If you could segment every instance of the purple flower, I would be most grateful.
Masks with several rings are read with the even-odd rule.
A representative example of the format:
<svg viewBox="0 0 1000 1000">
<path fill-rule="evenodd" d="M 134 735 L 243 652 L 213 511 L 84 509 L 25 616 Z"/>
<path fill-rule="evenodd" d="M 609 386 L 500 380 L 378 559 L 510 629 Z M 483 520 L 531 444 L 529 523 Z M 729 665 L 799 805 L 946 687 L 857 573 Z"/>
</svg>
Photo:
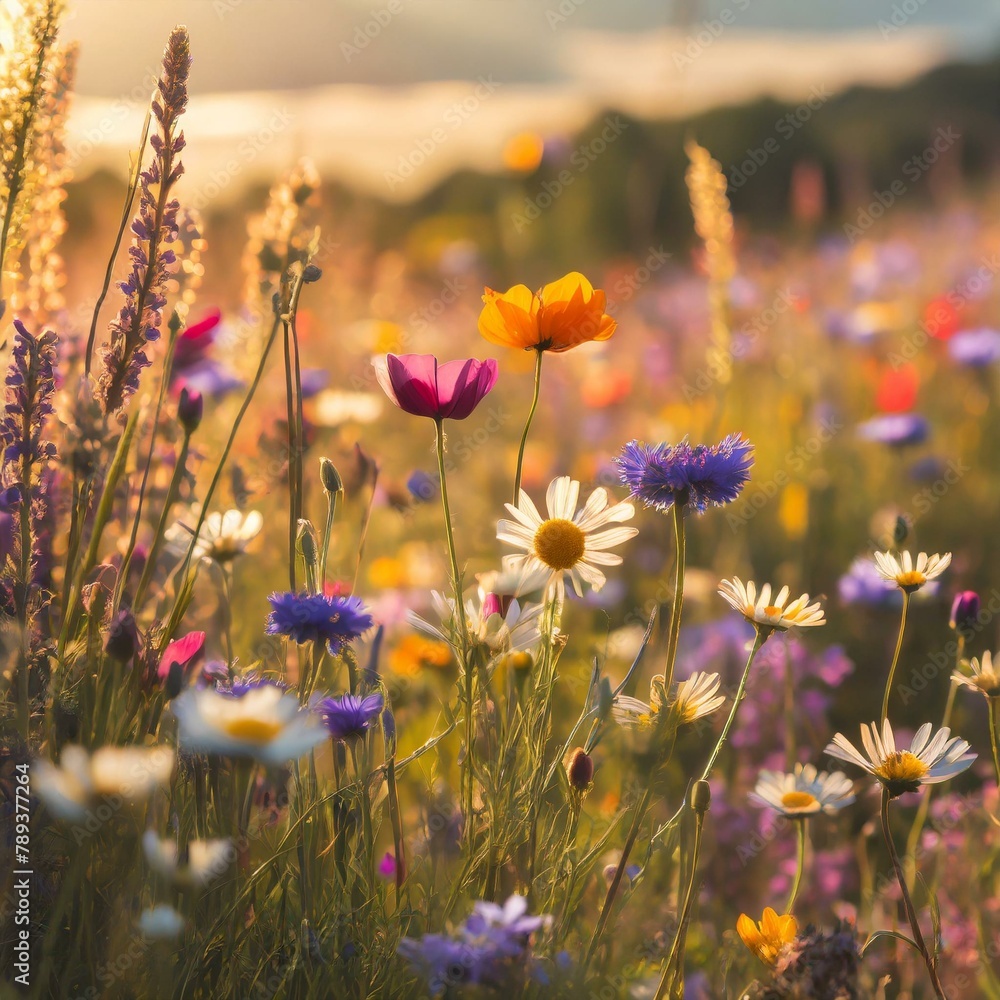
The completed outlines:
<svg viewBox="0 0 1000 1000">
<path fill-rule="evenodd" d="M 952 605 L 949 625 L 953 630 L 966 631 L 975 627 L 980 610 L 981 603 L 979 595 L 975 591 L 968 590 L 957 593 Z"/>
<path fill-rule="evenodd" d="M 1000 332 L 992 329 L 985 328 L 958 332 L 948 341 L 948 350 L 951 357 L 957 362 L 974 367 L 985 367 L 1000 360 Z"/>
<path fill-rule="evenodd" d="M 473 359 L 452 361 L 440 365 L 433 355 L 400 355 L 388 354 L 375 359 L 374 365 L 378 382 L 388 397 L 399 407 L 409 413 L 438 420 L 445 418 L 465 419 L 492 389 L 497 380 L 497 362 L 492 359 L 481 361 Z"/>
<path fill-rule="evenodd" d="M 748 480 L 752 460 L 753 446 L 739 434 L 732 434 L 715 446 L 690 445 L 686 438 L 674 447 L 663 443 L 652 446 L 633 441 L 625 445 L 615 462 L 619 469 L 622 483 L 629 487 L 631 496 L 660 511 L 666 511 L 675 503 L 690 505 L 702 514 L 709 505 L 720 506 L 735 500 Z"/>
<path fill-rule="evenodd" d="M 893 413 L 878 415 L 857 426 L 856 430 L 858 435 L 865 440 L 874 441 L 897 447 L 921 443 L 929 437 L 930 428 L 927 419 L 917 413 Z"/>
<path fill-rule="evenodd" d="M 326 388 L 329 382 L 330 374 L 326 368 L 307 368 L 301 370 L 301 391 L 303 399 L 307 399 L 316 395 Z"/>
<path fill-rule="evenodd" d="M 277 592 L 270 595 L 268 599 L 273 608 L 266 621 L 265 633 L 285 635 L 300 644 L 312 641 L 325 641 L 332 655 L 338 654 L 344 645 L 356 639 L 373 625 L 373 619 L 359 598 L 305 593 Z"/>
<path fill-rule="evenodd" d="M 359 739 L 370 729 L 382 711 L 385 699 L 380 691 L 364 697 L 348 694 L 342 696 L 323 699 L 320 703 L 318 709 L 324 723 L 334 740 L 348 742 Z"/>
<path fill-rule="evenodd" d="M 134 237 L 128 252 L 131 266 L 128 276 L 118 286 L 123 296 L 122 305 L 110 328 L 110 339 L 103 349 L 103 365 L 97 379 L 96 395 L 105 414 L 119 411 L 138 387 L 141 372 L 151 364 L 145 349 L 147 344 L 159 340 L 168 284 L 178 267 L 177 257 L 171 246 L 179 236 L 179 201 L 167 196 L 184 169 L 179 156 L 185 145 L 184 134 L 175 127 L 187 104 L 187 80 L 191 61 L 187 29 L 179 27 L 172 32 L 164 54 L 163 68 L 151 110 L 160 128 L 148 138 L 154 158 L 140 174 L 139 208 L 130 228 Z"/>
<path fill-rule="evenodd" d="M 859 557 L 852 562 L 847 572 L 838 580 L 838 591 L 841 601 L 846 604 L 860 604 L 876 607 L 894 607 L 901 604 L 901 595 L 898 589 L 880 575 L 874 562 L 870 558 Z"/>
</svg>

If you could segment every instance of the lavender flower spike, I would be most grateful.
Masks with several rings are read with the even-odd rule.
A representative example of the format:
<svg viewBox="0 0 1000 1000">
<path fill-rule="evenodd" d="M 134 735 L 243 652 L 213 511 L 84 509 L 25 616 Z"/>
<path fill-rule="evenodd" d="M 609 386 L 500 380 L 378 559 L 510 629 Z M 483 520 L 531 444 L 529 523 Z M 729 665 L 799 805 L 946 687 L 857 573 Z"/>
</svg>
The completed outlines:
<svg viewBox="0 0 1000 1000">
<path fill-rule="evenodd" d="M 110 328 L 110 340 L 103 350 L 103 365 L 97 379 L 96 394 L 105 415 L 119 411 L 138 387 L 140 372 L 151 364 L 144 346 L 159 339 L 168 280 L 178 267 L 176 255 L 170 245 L 178 239 L 178 200 L 169 197 L 171 188 L 184 171 L 179 156 L 185 145 L 184 134 L 176 129 L 177 121 L 187 105 L 187 81 L 191 59 L 186 28 L 178 27 L 172 32 L 165 51 L 162 71 L 151 111 L 160 129 L 148 139 L 154 155 L 152 161 L 140 175 L 139 209 L 131 227 L 134 237 L 129 250 L 131 273 L 118 285 L 125 299 Z"/>
</svg>

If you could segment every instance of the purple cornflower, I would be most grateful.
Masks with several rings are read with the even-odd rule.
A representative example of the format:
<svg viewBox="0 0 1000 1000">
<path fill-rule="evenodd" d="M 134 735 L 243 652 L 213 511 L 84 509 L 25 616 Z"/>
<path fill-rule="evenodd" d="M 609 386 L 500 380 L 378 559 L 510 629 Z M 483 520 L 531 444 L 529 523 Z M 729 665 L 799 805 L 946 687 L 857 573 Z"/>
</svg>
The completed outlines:
<svg viewBox="0 0 1000 1000">
<path fill-rule="evenodd" d="M 660 511 L 667 511 L 674 504 L 689 505 L 702 514 L 709 505 L 720 506 L 736 499 L 748 480 L 753 448 L 751 443 L 738 434 L 731 434 L 715 446 L 689 445 L 687 438 L 673 446 L 662 443 L 652 446 L 635 441 L 626 444 L 615 461 L 623 484 L 629 487 L 631 497 Z"/>
<path fill-rule="evenodd" d="M 399 943 L 398 952 L 425 979 L 432 996 L 464 984 L 513 989 L 523 987 L 534 971 L 530 948 L 532 934 L 548 923 L 550 918 L 542 916 L 526 916 L 527 904 L 525 897 L 511 896 L 503 906 L 487 902 L 475 902 L 473 913 L 453 937 L 437 934 L 429 934 L 418 940 L 404 937 Z"/>
<path fill-rule="evenodd" d="M 351 742 L 365 735 L 379 716 L 384 706 L 384 697 L 380 691 L 363 697 L 350 694 L 323 699 L 319 704 L 318 711 L 332 738 L 338 741 Z"/>
<path fill-rule="evenodd" d="M 300 644 L 312 641 L 325 641 L 332 655 L 338 654 L 344 645 L 356 639 L 373 625 L 373 619 L 359 598 L 302 593 L 277 592 L 270 595 L 268 599 L 272 607 L 266 623 L 265 633 L 285 635 Z"/>
<path fill-rule="evenodd" d="M 858 436 L 866 440 L 878 442 L 897 447 L 921 443 L 929 436 L 930 426 L 925 417 L 915 413 L 891 413 L 878 415 L 863 423 L 858 425 L 856 429 Z"/>
<path fill-rule="evenodd" d="M 140 175 L 139 208 L 131 227 L 134 238 L 129 249 L 131 272 L 119 285 L 124 301 L 110 328 L 110 339 L 103 349 L 103 366 L 97 380 L 96 395 L 105 414 L 119 411 L 138 387 L 141 371 L 151 364 L 144 346 L 159 339 L 168 281 L 178 267 L 176 254 L 169 246 L 178 239 L 178 200 L 166 196 L 183 171 L 179 156 L 185 145 L 184 133 L 176 130 L 176 124 L 187 103 L 187 81 L 191 61 L 187 29 L 179 27 L 172 32 L 164 54 L 163 68 L 151 109 L 160 129 L 148 139 L 154 157 Z"/>
<path fill-rule="evenodd" d="M 948 352 L 955 361 L 973 367 L 985 367 L 1000 360 L 1000 332 L 987 328 L 962 331 L 955 334 L 948 342 Z"/>
</svg>

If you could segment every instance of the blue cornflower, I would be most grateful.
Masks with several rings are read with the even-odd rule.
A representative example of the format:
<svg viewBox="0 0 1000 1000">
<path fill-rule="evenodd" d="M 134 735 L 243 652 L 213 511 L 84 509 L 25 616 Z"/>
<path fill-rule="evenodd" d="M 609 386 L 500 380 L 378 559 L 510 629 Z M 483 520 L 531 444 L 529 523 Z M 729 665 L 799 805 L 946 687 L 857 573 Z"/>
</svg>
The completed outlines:
<svg viewBox="0 0 1000 1000">
<path fill-rule="evenodd" d="M 922 443 L 930 434 L 930 426 L 925 417 L 915 413 L 890 413 L 878 415 L 857 426 L 856 431 L 858 436 L 866 440 L 879 442 L 896 447 Z"/>
<path fill-rule="evenodd" d="M 709 505 L 720 506 L 736 499 L 749 478 L 753 448 L 751 443 L 738 434 L 731 434 L 714 446 L 690 445 L 687 438 L 673 446 L 662 443 L 652 446 L 633 441 L 624 446 L 620 455 L 614 460 L 620 471 L 621 482 L 629 487 L 632 498 L 640 500 L 648 507 L 666 512 L 673 504 L 689 505 L 702 514 Z"/>
<path fill-rule="evenodd" d="M 363 697 L 350 694 L 323 699 L 318 706 L 319 714 L 334 740 L 351 741 L 361 737 L 369 730 L 384 708 L 384 697 L 380 691 Z"/>
<path fill-rule="evenodd" d="M 987 328 L 962 331 L 954 335 L 948 343 L 948 350 L 951 357 L 958 362 L 974 367 L 985 367 L 1000 360 L 1000 332 Z"/>
<path fill-rule="evenodd" d="M 348 643 L 356 639 L 373 625 L 373 617 L 367 612 L 359 598 L 305 593 L 277 592 L 270 595 L 268 599 L 272 607 L 266 623 L 265 633 L 285 635 L 300 644 L 312 641 L 325 641 L 334 656 Z"/>
</svg>

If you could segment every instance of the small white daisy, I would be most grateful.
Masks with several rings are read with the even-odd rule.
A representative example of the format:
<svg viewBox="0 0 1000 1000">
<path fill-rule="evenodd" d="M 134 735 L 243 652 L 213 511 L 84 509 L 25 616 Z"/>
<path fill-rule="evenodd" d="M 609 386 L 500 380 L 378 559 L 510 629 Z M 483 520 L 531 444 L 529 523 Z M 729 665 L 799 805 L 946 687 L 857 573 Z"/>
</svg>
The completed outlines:
<svg viewBox="0 0 1000 1000">
<path fill-rule="evenodd" d="M 480 586 L 477 599 L 469 597 L 464 604 L 467 629 L 472 642 L 485 644 L 493 654 L 522 651 L 535 645 L 539 639 L 538 620 L 543 606 L 538 603 L 521 604 L 516 598 L 502 597 L 494 592 L 487 592 Z M 440 628 L 410 610 L 407 614 L 407 621 L 416 629 L 434 638 L 454 646 L 456 642 L 455 600 L 437 591 L 431 591 L 431 598 L 434 609 L 442 624 Z"/>
<path fill-rule="evenodd" d="M 928 555 L 922 551 L 917 557 L 915 566 L 910 551 L 904 551 L 898 557 L 891 552 L 875 552 L 874 558 L 879 573 L 883 579 L 898 586 L 902 591 L 909 592 L 916 591 L 926 583 L 940 576 L 952 561 L 952 553 Z"/>
<path fill-rule="evenodd" d="M 969 743 L 951 735 L 950 728 L 944 727 L 932 736 L 932 723 L 924 723 L 916 732 L 908 749 L 897 751 L 891 726 L 887 718 L 883 723 L 881 737 L 876 723 L 861 725 L 861 736 L 866 756 L 861 753 L 842 734 L 837 733 L 826 749 L 826 753 L 833 757 L 855 764 L 874 776 L 887 788 L 891 797 L 918 790 L 920 785 L 943 782 L 967 769 L 978 756 L 969 752 Z"/>
<path fill-rule="evenodd" d="M 855 798 L 852 781 L 842 772 L 820 772 L 811 764 L 796 764 L 793 773 L 762 771 L 750 798 L 757 803 L 773 809 L 785 816 L 793 818 L 802 818 L 822 812 L 831 814 L 853 802 Z"/>
<path fill-rule="evenodd" d="M 594 490 L 585 505 L 577 511 L 580 483 L 568 477 L 560 477 L 551 481 L 546 494 L 547 518 L 543 519 L 525 491 L 521 490 L 518 505 L 504 505 L 515 520 L 502 519 L 497 524 L 497 539 L 523 550 L 524 554 L 504 561 L 505 567 L 529 573 L 539 570 L 548 570 L 547 594 L 554 592 L 561 599 L 565 592 L 564 577 L 568 576 L 577 595 L 582 596 L 584 583 L 599 591 L 607 580 L 598 566 L 621 565 L 622 557 L 607 550 L 636 536 L 637 528 L 615 527 L 602 530 L 608 524 L 630 520 L 634 515 L 634 506 L 627 502 L 612 504 L 604 487 Z"/>
<path fill-rule="evenodd" d="M 785 631 L 794 626 L 804 627 L 824 625 L 826 621 L 819 601 L 811 603 L 809 594 L 803 594 L 788 604 L 789 588 L 785 585 L 772 599 L 772 589 L 770 583 L 763 584 L 758 598 L 755 582 L 749 580 L 745 585 L 737 576 L 730 580 L 722 580 L 718 593 L 750 623 L 779 631 Z"/>
<path fill-rule="evenodd" d="M 297 697 L 272 684 L 262 684 L 238 696 L 209 689 L 188 689 L 172 702 L 171 708 L 179 723 L 178 740 L 182 748 L 188 751 L 250 758 L 269 765 L 276 766 L 296 760 L 328 738 L 329 734 L 318 718 L 310 712 L 301 710 Z"/>
<path fill-rule="evenodd" d="M 718 693 L 721 679 L 718 673 L 696 672 L 677 686 L 674 700 L 668 704 L 664 688 L 666 678 L 661 674 L 655 675 L 651 680 L 649 705 L 634 697 L 619 695 L 612 704 L 612 717 L 625 728 L 647 729 L 655 725 L 665 705 L 677 714 L 678 724 L 689 724 L 714 712 L 725 702 L 725 696 Z"/>
<path fill-rule="evenodd" d="M 143 847 L 146 858 L 151 868 L 170 879 L 175 885 L 199 887 L 206 885 L 228 869 L 235 856 L 235 850 L 230 839 L 192 840 L 187 843 L 185 858 L 180 857 L 177 842 L 171 838 L 161 840 L 154 830 L 147 830 L 143 837 Z"/>
<path fill-rule="evenodd" d="M 175 765 L 175 753 L 170 747 L 102 747 L 90 754 L 82 746 L 70 745 L 63 748 L 58 765 L 44 758 L 36 760 L 32 767 L 32 788 L 54 816 L 69 821 L 83 820 L 92 809 L 106 799 L 134 806 L 146 803 L 157 789 L 169 783 Z"/>
<path fill-rule="evenodd" d="M 1000 671 L 994 666 L 991 651 L 985 651 L 980 659 L 974 658 L 967 662 L 972 672 L 970 676 L 957 670 L 951 674 L 952 680 L 968 688 L 979 692 L 984 695 L 987 699 L 1000 698 Z"/>
<path fill-rule="evenodd" d="M 250 511 L 245 514 L 238 510 L 232 509 L 224 513 L 212 512 L 205 518 L 192 554 L 192 560 L 209 559 L 221 565 L 227 564 L 246 551 L 248 544 L 262 531 L 263 517 L 258 511 Z M 167 529 L 164 536 L 173 551 L 183 554 L 187 551 L 199 513 L 196 507 L 184 521 L 177 521 Z"/>
</svg>

